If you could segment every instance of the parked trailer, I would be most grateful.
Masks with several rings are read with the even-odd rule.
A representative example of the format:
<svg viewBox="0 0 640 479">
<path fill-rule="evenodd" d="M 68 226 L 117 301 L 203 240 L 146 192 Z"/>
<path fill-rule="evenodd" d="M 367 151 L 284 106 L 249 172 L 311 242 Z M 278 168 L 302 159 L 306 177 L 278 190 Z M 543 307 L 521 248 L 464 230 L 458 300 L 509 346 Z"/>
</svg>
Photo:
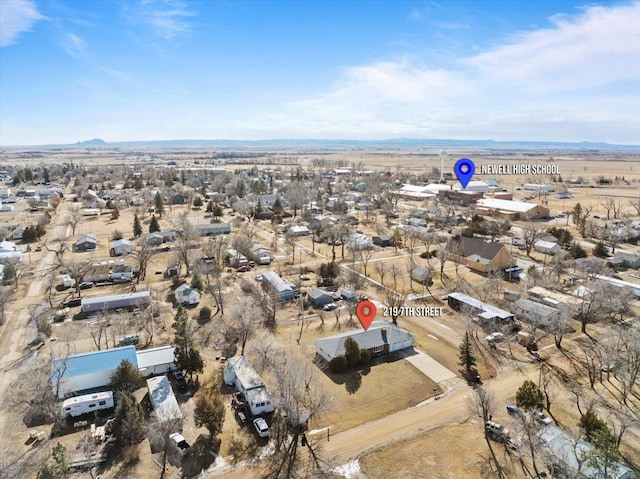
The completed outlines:
<svg viewBox="0 0 640 479">
<path fill-rule="evenodd" d="M 150 293 L 146 291 L 117 295 L 106 296 L 100 297 L 82 298 L 82 312 L 86 313 L 90 313 L 114 309 L 126 308 L 145 307 L 150 304 Z"/>
<path fill-rule="evenodd" d="M 75 397 L 65 400 L 62 405 L 62 414 L 74 417 L 100 410 L 110 409 L 114 407 L 113 392 L 109 391 L 100 393 L 90 394 Z"/>
</svg>

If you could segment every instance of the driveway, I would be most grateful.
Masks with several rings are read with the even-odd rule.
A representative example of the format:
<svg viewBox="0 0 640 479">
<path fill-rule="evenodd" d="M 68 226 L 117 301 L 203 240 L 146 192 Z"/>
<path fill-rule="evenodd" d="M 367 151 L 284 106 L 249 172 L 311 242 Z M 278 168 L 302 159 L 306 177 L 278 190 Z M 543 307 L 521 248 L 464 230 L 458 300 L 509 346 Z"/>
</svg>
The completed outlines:
<svg viewBox="0 0 640 479">
<path fill-rule="evenodd" d="M 440 383 L 457 377 L 455 373 L 446 368 L 427 354 L 417 349 L 408 349 L 398 352 L 399 357 L 406 359 L 411 364 L 436 383 Z"/>
</svg>

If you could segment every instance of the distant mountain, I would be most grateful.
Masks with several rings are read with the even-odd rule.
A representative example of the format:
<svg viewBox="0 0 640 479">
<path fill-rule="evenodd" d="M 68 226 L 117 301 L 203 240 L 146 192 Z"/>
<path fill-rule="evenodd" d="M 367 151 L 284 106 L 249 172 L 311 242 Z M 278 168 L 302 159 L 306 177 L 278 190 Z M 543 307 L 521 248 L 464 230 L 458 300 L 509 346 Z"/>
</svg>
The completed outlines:
<svg viewBox="0 0 640 479">
<path fill-rule="evenodd" d="M 72 146 L 83 147 L 108 147 L 109 145 L 108 143 L 103 140 L 98 138 L 94 138 L 94 139 L 82 141 L 81 142 L 77 142 Z"/>
<path fill-rule="evenodd" d="M 381 149 L 461 148 L 510 149 L 529 150 L 533 149 L 556 150 L 640 150 L 640 145 L 622 145 L 599 142 L 557 142 L 535 141 L 500 141 L 492 140 L 426 139 L 402 138 L 380 140 L 300 139 L 235 140 L 225 139 L 183 139 L 139 141 L 107 142 L 98 138 L 67 145 L 44 145 L 44 147 L 121 148 L 242 148 L 266 147 L 271 148 L 306 148 L 351 149 L 376 148 Z"/>
</svg>

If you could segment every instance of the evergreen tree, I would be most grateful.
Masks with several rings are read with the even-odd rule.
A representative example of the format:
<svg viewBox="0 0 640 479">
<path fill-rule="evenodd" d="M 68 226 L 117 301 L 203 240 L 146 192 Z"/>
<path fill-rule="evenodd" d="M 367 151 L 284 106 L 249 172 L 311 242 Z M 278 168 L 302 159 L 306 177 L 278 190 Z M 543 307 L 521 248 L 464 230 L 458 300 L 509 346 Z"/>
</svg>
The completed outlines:
<svg viewBox="0 0 640 479">
<path fill-rule="evenodd" d="M 159 191 L 158 191 L 155 196 L 154 200 L 155 212 L 158 213 L 161 218 L 164 211 L 164 204 L 162 196 Z"/>
<path fill-rule="evenodd" d="M 143 380 L 137 368 L 128 360 L 124 359 L 120 363 L 116 370 L 112 374 L 110 378 L 109 388 L 116 392 L 116 394 L 127 395 L 131 394 L 141 387 L 143 383 Z"/>
<path fill-rule="evenodd" d="M 223 210 L 221 206 L 217 204 L 215 204 L 212 211 L 212 215 L 216 218 L 219 218 L 223 216 Z"/>
<path fill-rule="evenodd" d="M 595 246 L 593 250 L 592 254 L 597 257 L 604 258 L 608 257 L 609 252 L 603 241 L 599 241 Z"/>
<path fill-rule="evenodd" d="M 158 220 L 155 216 L 156 215 L 152 215 L 152 216 L 149 227 L 149 233 L 158 232 L 160 231 L 160 228 Z"/>
<path fill-rule="evenodd" d="M 471 342 L 471 338 L 469 332 L 467 331 L 464 336 L 462 342 L 459 347 L 459 359 L 458 364 L 464 367 L 467 374 L 471 373 L 476 364 L 476 359 L 473 351 L 473 347 Z"/>
<path fill-rule="evenodd" d="M 194 418 L 196 427 L 204 426 L 208 430 L 210 438 L 213 439 L 221 433 L 225 417 L 225 407 L 221 396 L 215 390 L 203 391 L 196 396 L 194 412 Z"/>
<path fill-rule="evenodd" d="M 214 206 L 213 201 L 214 200 L 209 200 L 207 204 L 206 211 L 206 213 L 213 213 Z"/>
<path fill-rule="evenodd" d="M 615 440 L 608 430 L 602 429 L 597 429 L 593 434 L 591 438 L 591 442 L 594 447 L 586 455 L 586 465 L 594 470 L 595 474 L 592 477 L 607 479 L 613 479 L 618 477 L 620 453 Z"/>
<path fill-rule="evenodd" d="M 52 455 L 53 463 L 51 467 L 52 477 L 56 479 L 68 479 L 71 475 L 70 461 L 68 452 L 66 448 L 63 444 L 59 443 L 52 448 Z"/>
<path fill-rule="evenodd" d="M 193 332 L 188 314 L 183 307 L 179 304 L 174 320 L 173 328 L 174 330 L 175 358 L 180 370 L 182 370 L 191 377 L 195 374 L 202 372 L 204 365 L 203 360 L 198 350 L 194 348 Z"/>
<path fill-rule="evenodd" d="M 518 407 L 528 411 L 537 411 L 542 409 L 543 405 L 544 396 L 542 392 L 534 382 L 526 379 L 516 393 L 516 403 Z"/>
<path fill-rule="evenodd" d="M 345 356 L 347 363 L 347 367 L 352 367 L 358 364 L 360 359 L 360 348 L 357 342 L 351 337 L 347 337 L 344 343 L 345 352 Z"/>
<path fill-rule="evenodd" d="M 122 445 L 131 445 L 139 443 L 143 440 L 145 435 L 144 430 L 144 412 L 140 404 L 131 394 L 126 394 L 121 397 L 120 405 L 116 409 L 113 426 L 115 434 Z"/>
<path fill-rule="evenodd" d="M 200 208 L 203 206 L 203 201 L 201 197 L 202 196 L 196 196 L 193 201 L 193 205 L 194 207 L 199 209 Z"/>
<path fill-rule="evenodd" d="M 570 253 L 571 257 L 575 259 L 584 258 L 588 256 L 587 252 L 582 247 L 579 243 L 575 242 L 574 242 L 571 249 L 569 255 Z"/>
<path fill-rule="evenodd" d="M 579 425 L 584 432 L 588 440 L 592 441 L 596 432 L 599 431 L 604 431 L 611 436 L 611 433 L 605 421 L 600 418 L 593 410 L 590 409 L 580 418 Z"/>
<path fill-rule="evenodd" d="M 45 166 L 43 169 L 43 181 L 48 184 L 50 181 L 50 175 L 49 171 Z"/>
<path fill-rule="evenodd" d="M 142 227 L 138 216 L 137 213 L 134 215 L 133 228 L 133 234 L 136 239 L 142 235 Z"/>
</svg>

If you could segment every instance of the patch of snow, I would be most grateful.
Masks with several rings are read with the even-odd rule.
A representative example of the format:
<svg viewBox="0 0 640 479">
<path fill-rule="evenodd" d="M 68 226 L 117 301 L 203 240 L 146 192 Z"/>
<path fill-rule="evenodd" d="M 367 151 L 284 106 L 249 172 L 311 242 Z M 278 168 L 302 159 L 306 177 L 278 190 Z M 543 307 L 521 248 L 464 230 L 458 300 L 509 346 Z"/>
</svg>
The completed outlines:
<svg viewBox="0 0 640 479">
<path fill-rule="evenodd" d="M 342 476 L 348 479 L 357 479 L 361 471 L 358 460 L 353 460 L 341 466 L 339 466 L 333 469 L 333 472 Z"/>
</svg>

